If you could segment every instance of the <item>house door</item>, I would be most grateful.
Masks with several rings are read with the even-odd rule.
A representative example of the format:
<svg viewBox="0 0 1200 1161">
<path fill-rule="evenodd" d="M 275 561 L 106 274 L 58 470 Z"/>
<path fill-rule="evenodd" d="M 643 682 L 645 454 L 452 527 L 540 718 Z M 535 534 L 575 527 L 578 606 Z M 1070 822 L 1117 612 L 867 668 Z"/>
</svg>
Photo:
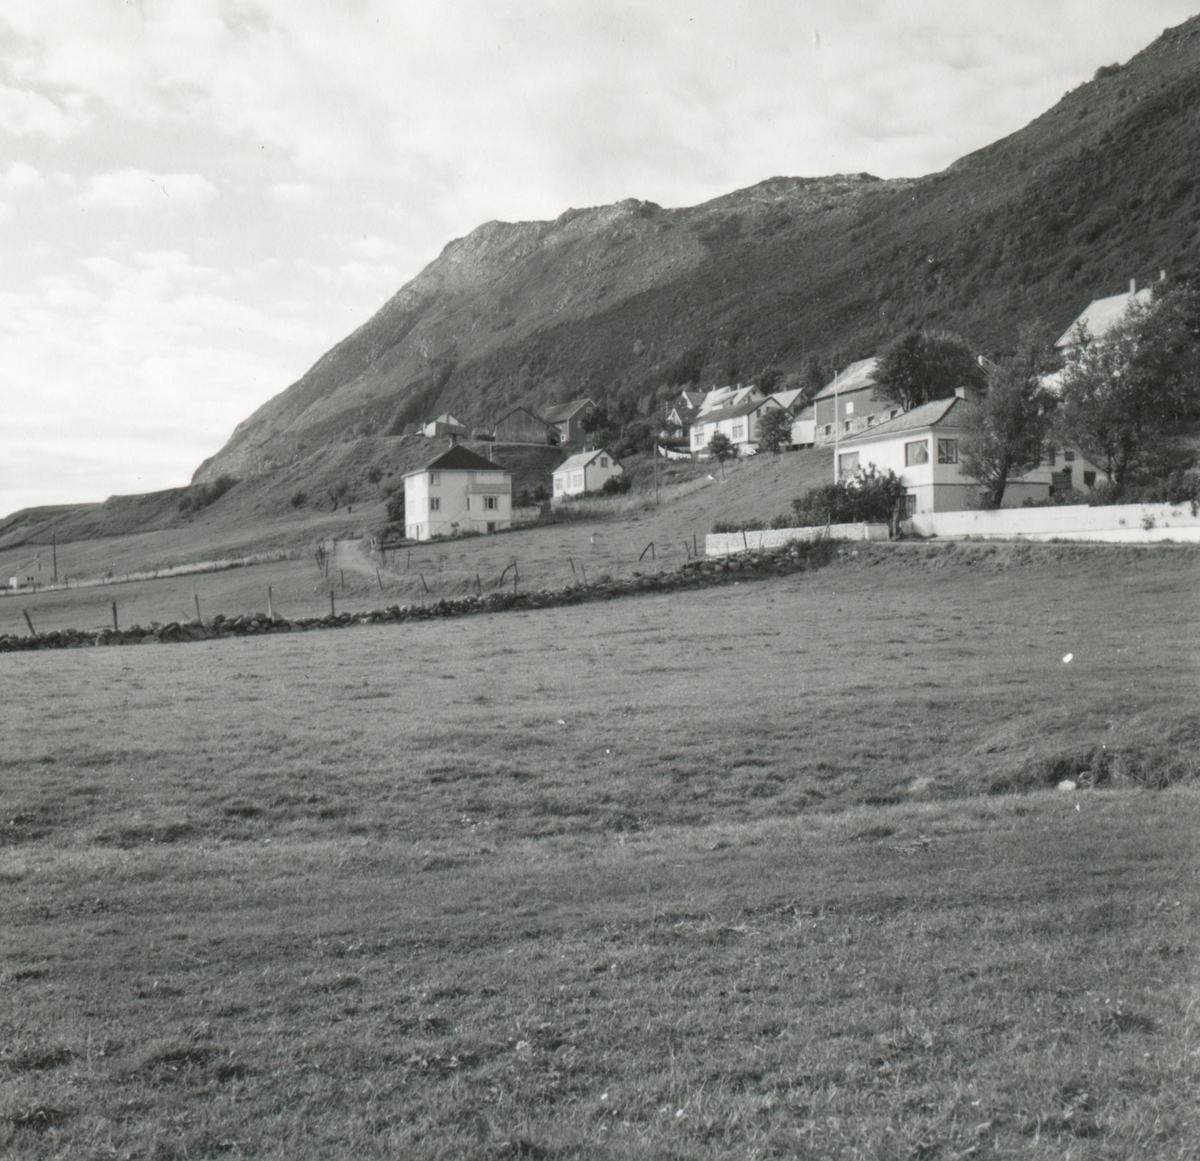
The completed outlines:
<svg viewBox="0 0 1200 1161">
<path fill-rule="evenodd" d="M 1073 486 L 1071 469 L 1069 467 L 1060 472 L 1053 472 L 1051 476 L 1051 494 L 1071 491 Z"/>
</svg>

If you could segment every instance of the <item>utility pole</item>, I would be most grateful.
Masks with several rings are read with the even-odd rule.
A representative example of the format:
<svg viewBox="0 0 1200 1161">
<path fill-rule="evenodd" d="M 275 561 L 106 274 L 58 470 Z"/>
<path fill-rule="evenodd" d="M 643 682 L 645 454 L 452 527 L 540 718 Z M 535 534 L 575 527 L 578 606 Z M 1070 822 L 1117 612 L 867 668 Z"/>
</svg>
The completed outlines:
<svg viewBox="0 0 1200 1161">
<path fill-rule="evenodd" d="M 653 442 L 653 459 L 654 499 L 655 506 L 658 506 L 658 478 L 657 463 L 659 447 L 658 446 L 658 437 L 656 436 Z"/>
<path fill-rule="evenodd" d="M 53 583 L 58 584 L 57 564 L 56 533 L 52 534 L 53 556 Z"/>
</svg>

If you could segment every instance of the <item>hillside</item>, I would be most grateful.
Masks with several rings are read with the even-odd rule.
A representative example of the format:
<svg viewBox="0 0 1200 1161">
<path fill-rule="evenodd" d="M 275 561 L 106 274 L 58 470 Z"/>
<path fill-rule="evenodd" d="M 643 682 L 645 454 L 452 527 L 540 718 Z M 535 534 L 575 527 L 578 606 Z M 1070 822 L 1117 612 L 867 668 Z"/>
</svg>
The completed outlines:
<svg viewBox="0 0 1200 1161">
<path fill-rule="evenodd" d="M 1200 201 L 1194 160 L 1200 153 L 1200 17 L 1160 37 L 1124 66 L 1109 65 L 1025 128 L 925 178 L 882 181 L 866 175 L 772 179 L 693 208 L 667 209 L 633 198 L 608 207 L 567 211 L 553 222 L 489 223 L 451 244 L 369 321 L 320 359 L 306 375 L 241 423 L 224 449 L 199 467 L 196 481 L 255 474 L 301 462 L 315 451 L 349 439 L 402 434 L 407 425 L 447 408 L 474 425 L 487 424 L 515 403 L 543 405 L 588 393 L 625 418 L 654 413 L 681 385 L 754 379 L 797 371 L 809 352 L 837 362 L 870 354 L 901 329 L 917 324 L 952 328 L 992 355 L 1007 350 L 1021 321 L 1042 318 L 1048 333 L 1063 329 L 1091 298 L 1121 290 L 1131 276 L 1148 281 L 1164 267 L 1177 275 L 1198 264 Z"/>
</svg>

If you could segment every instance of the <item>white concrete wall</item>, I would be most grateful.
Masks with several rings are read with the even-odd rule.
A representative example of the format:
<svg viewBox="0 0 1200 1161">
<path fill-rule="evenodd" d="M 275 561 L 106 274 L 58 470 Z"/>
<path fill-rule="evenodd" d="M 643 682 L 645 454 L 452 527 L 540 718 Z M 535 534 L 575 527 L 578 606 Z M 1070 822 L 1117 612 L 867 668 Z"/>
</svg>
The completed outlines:
<svg viewBox="0 0 1200 1161">
<path fill-rule="evenodd" d="M 730 533 L 711 533 L 706 536 L 706 556 L 721 556 L 734 554 L 747 550 L 757 550 L 781 547 L 792 541 L 814 540 L 826 537 L 843 540 L 886 540 L 890 537 L 887 524 L 855 523 L 813 527 L 806 527 Z"/>
<path fill-rule="evenodd" d="M 1091 507 L 1081 505 L 956 512 L 920 513 L 910 522 L 917 535 L 947 538 L 984 538 L 1121 542 L 1149 542 L 1166 540 L 1200 542 L 1200 515 L 1193 515 L 1189 505 L 1154 505 Z"/>
</svg>

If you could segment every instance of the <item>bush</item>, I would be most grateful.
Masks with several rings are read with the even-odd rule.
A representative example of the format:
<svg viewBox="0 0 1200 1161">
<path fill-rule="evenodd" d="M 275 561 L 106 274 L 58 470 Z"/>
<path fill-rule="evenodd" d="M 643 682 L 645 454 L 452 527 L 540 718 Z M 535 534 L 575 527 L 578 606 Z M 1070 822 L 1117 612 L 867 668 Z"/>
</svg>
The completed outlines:
<svg viewBox="0 0 1200 1161">
<path fill-rule="evenodd" d="M 378 466 L 374 466 L 368 471 L 367 478 L 370 483 L 375 484 L 379 483 L 383 477 L 383 470 Z"/>
<path fill-rule="evenodd" d="M 716 521 L 711 530 L 714 534 L 721 533 L 739 533 L 745 531 L 759 531 L 766 530 L 767 525 L 762 519 L 750 519 L 742 521 Z"/>
<path fill-rule="evenodd" d="M 616 476 L 610 476 L 604 483 L 600 491 L 602 495 L 622 495 L 629 492 L 632 484 L 632 479 L 627 475 L 623 474 Z"/>
<path fill-rule="evenodd" d="M 298 508 L 305 504 L 308 498 L 306 493 L 303 490 L 295 492 L 291 497 L 290 501 L 292 508 Z"/>
<path fill-rule="evenodd" d="M 389 523 L 403 526 L 405 522 L 405 499 L 403 490 L 398 490 L 387 499 L 386 509 Z"/>
<path fill-rule="evenodd" d="M 901 499 L 906 493 L 905 487 L 899 478 L 890 470 L 883 475 L 872 464 L 867 470 L 860 469 L 852 478 L 811 490 L 792 502 L 796 525 L 800 527 L 842 523 L 877 522 L 890 523 Z"/>
<path fill-rule="evenodd" d="M 513 506 L 520 508 L 539 506 L 552 499 L 549 487 L 543 483 L 534 488 L 521 491 L 514 496 Z"/>
<path fill-rule="evenodd" d="M 189 488 L 179 505 L 179 512 L 198 511 L 212 504 L 234 486 L 239 481 L 229 476 L 223 474 L 213 481 Z"/>
</svg>

